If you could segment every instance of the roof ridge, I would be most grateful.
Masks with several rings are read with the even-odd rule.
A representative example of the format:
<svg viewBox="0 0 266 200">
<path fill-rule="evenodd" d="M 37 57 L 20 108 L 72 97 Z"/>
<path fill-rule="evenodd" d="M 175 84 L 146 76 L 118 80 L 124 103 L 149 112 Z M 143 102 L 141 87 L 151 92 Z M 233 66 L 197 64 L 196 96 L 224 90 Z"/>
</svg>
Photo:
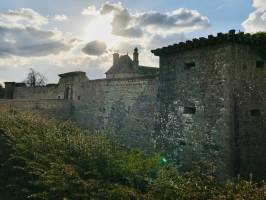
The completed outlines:
<svg viewBox="0 0 266 200">
<path fill-rule="evenodd" d="M 185 41 L 187 42 L 181 42 L 177 44 L 169 45 L 169 46 L 151 50 L 151 52 L 157 56 L 166 55 L 174 53 L 192 49 L 209 46 L 213 45 L 222 44 L 228 42 L 232 42 L 246 44 L 255 45 L 259 43 L 258 39 L 254 36 L 249 33 L 240 32 L 236 33 L 237 32 L 233 29 L 226 33 L 217 33 L 217 36 L 209 35 L 208 38 L 200 37 L 198 40 L 197 38 L 190 40 Z"/>
</svg>

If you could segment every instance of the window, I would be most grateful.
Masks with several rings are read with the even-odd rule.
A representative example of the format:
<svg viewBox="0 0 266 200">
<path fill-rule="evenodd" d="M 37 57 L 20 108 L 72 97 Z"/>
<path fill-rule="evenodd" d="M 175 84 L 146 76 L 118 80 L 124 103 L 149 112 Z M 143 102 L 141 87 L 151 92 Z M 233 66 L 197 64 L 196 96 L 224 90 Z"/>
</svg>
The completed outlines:
<svg viewBox="0 0 266 200">
<path fill-rule="evenodd" d="M 81 98 L 81 96 L 78 96 L 78 100 L 82 99 Z"/>
<path fill-rule="evenodd" d="M 190 63 L 185 63 L 184 65 L 184 69 L 187 70 L 191 70 L 191 68 L 195 67 L 195 63 L 193 62 L 188 62 Z"/>
<path fill-rule="evenodd" d="M 260 116 L 261 115 L 261 111 L 258 109 L 254 109 L 250 111 L 250 115 L 253 116 Z"/>
<path fill-rule="evenodd" d="M 183 114 L 195 114 L 196 112 L 196 108 L 194 107 L 184 107 Z"/>
<path fill-rule="evenodd" d="M 256 64 L 256 68 L 259 69 L 263 69 L 264 67 L 264 61 L 257 61 Z"/>
<path fill-rule="evenodd" d="M 62 97 L 58 96 L 58 100 L 59 99 Z"/>
</svg>

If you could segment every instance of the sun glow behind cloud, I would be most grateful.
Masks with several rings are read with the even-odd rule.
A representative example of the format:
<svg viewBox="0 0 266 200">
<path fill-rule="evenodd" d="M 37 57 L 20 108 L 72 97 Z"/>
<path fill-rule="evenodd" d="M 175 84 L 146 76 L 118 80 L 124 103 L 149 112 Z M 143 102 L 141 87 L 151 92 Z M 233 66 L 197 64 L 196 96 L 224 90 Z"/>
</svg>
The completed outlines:
<svg viewBox="0 0 266 200">
<path fill-rule="evenodd" d="M 83 36 L 84 40 L 89 41 L 97 40 L 105 42 L 108 47 L 109 48 L 113 46 L 119 41 L 119 37 L 112 34 L 112 24 L 111 26 L 113 16 L 111 15 L 113 14 L 109 14 L 107 15 L 103 15 L 95 16 L 93 20 L 90 20 L 88 24 L 85 27 L 84 34 Z"/>
<path fill-rule="evenodd" d="M 158 11 L 144 11 L 132 10 L 121 3 L 113 3 L 107 2 L 100 5 L 95 5 L 91 4 L 77 13 L 62 13 L 62 11 L 53 14 L 45 13 L 40 13 L 30 8 L 25 8 L 9 10 L 0 12 L 0 28 L 5 31 L 0 32 L 1 37 L 5 45 L 1 48 L 0 55 L 0 69 L 6 69 L 5 66 L 16 66 L 11 62 L 18 62 L 16 71 L 21 72 L 30 67 L 45 74 L 53 80 L 57 78 L 56 74 L 71 71 L 80 70 L 88 72 L 89 78 L 100 78 L 104 77 L 104 72 L 112 65 L 112 58 L 111 53 L 116 52 L 123 54 L 129 53 L 132 56 L 133 49 L 138 46 L 140 54 L 140 64 L 151 66 L 158 66 L 158 60 L 150 53 L 150 49 L 164 46 L 181 41 L 186 39 L 184 31 L 191 31 L 204 29 L 210 26 L 208 17 L 202 15 L 197 11 L 175 7 L 172 11 L 163 13 Z M 14 80 L 10 68 L 10 73 L 6 77 L 2 75 L 0 78 L 4 80 L 9 76 Z M 12 56 L 13 59 L 3 56 Z M 17 80 L 21 79 L 22 75 L 17 78 Z"/>
</svg>

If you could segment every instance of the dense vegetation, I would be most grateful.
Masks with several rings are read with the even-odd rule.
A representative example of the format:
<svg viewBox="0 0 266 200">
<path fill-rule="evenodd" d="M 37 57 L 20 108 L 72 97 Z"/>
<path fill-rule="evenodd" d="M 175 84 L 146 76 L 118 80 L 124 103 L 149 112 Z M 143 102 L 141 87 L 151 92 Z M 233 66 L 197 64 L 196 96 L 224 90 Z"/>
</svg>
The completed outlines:
<svg viewBox="0 0 266 200">
<path fill-rule="evenodd" d="M 265 48 L 266 41 L 266 32 L 258 32 L 252 35 L 255 40 L 257 41 L 256 44 L 256 49 L 260 56 L 264 59 L 266 59 L 266 46 Z"/>
<path fill-rule="evenodd" d="M 0 113 L 0 199 L 11 200 L 21 200 L 25 199 L 44 200 L 81 200 L 85 199 L 98 200 L 178 200 L 202 200 L 211 199 L 215 200 L 238 199 L 257 200 L 266 199 L 266 186 L 263 184 L 258 185 L 248 181 L 239 180 L 235 182 L 230 181 L 224 186 L 218 185 L 213 176 L 204 174 L 199 169 L 189 173 L 181 174 L 171 164 L 163 162 L 160 155 L 156 154 L 147 156 L 140 151 L 131 151 L 119 148 L 115 145 L 108 142 L 103 135 L 98 133 L 90 134 L 82 131 L 69 123 L 59 123 L 24 114 L 10 115 L 6 113 Z"/>
</svg>

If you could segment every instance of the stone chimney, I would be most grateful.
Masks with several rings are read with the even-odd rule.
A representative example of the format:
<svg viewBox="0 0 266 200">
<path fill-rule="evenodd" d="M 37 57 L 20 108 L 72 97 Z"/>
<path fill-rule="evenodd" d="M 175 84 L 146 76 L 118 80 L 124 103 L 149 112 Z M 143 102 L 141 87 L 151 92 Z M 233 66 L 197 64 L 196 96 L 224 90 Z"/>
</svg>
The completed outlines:
<svg viewBox="0 0 266 200">
<path fill-rule="evenodd" d="M 118 53 L 114 53 L 113 56 L 113 65 L 116 65 L 118 62 L 119 58 L 119 54 Z"/>
<path fill-rule="evenodd" d="M 134 51 L 133 56 L 133 60 L 134 64 L 138 66 L 139 64 L 139 57 L 138 48 L 135 48 Z"/>
</svg>

